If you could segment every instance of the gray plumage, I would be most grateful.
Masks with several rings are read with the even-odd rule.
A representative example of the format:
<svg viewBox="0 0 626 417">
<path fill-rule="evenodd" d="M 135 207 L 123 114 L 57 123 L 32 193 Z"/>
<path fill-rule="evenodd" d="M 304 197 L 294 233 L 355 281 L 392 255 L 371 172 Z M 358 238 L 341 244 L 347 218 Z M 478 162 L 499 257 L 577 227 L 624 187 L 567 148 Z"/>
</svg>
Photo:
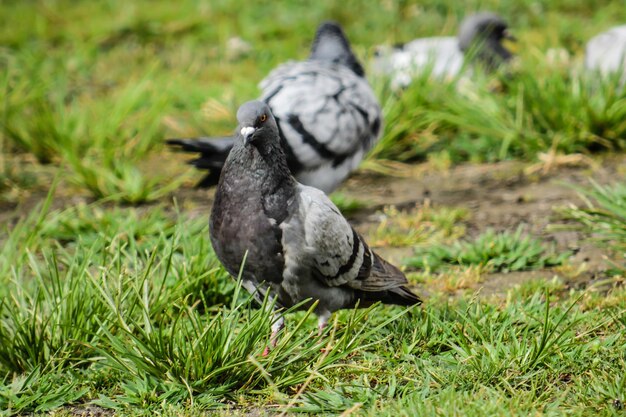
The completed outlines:
<svg viewBox="0 0 626 417">
<path fill-rule="evenodd" d="M 413 77 L 427 70 L 433 75 L 440 78 L 453 78 L 458 76 L 464 68 L 466 59 L 476 60 L 489 71 L 493 71 L 499 66 L 512 58 L 512 53 L 501 44 L 504 39 L 515 39 L 509 34 L 507 22 L 496 14 L 488 12 L 482 12 L 466 17 L 462 22 L 457 36 L 420 38 L 405 44 L 391 48 L 383 46 L 378 47 L 372 67 L 375 72 L 391 77 L 391 86 L 396 88 L 408 86 Z"/>
<path fill-rule="evenodd" d="M 626 25 L 617 26 L 592 38 L 587 44 L 585 50 L 585 68 L 590 71 L 596 71 L 605 76 L 615 73 L 621 73 L 626 79 Z"/>
<path fill-rule="evenodd" d="M 210 235 L 215 252 L 227 271 L 236 277 L 247 251 L 247 256 L 242 276 L 245 288 L 263 294 L 269 290 L 279 306 L 290 307 L 306 299 L 319 300 L 316 312 L 323 328 L 331 313 L 338 309 L 369 305 L 377 301 L 402 305 L 418 304 L 422 301 L 406 287 L 407 281 L 403 273 L 371 251 L 365 242 L 354 230 L 324 193 L 318 189 L 298 183 L 289 172 L 285 155 L 280 145 L 278 127 L 267 104 L 259 101 L 253 101 L 242 105 L 238 112 L 239 134 L 222 170 L 210 219 Z"/>
<path fill-rule="evenodd" d="M 298 181 L 330 193 L 357 167 L 364 156 L 378 140 L 382 131 L 382 116 L 380 107 L 372 90 L 364 76 L 363 68 L 354 55 L 340 25 L 328 21 L 318 27 L 309 58 L 301 62 L 290 62 L 277 67 L 259 84 L 262 91 L 259 99 L 268 104 L 276 119 L 281 143 L 286 155 L 289 168 Z M 213 186 L 233 142 L 233 136 L 215 141 L 211 138 L 168 140 L 169 144 L 180 147 L 185 151 L 202 153 L 200 157 L 191 163 L 198 167 L 212 171 L 199 186 Z"/>
</svg>

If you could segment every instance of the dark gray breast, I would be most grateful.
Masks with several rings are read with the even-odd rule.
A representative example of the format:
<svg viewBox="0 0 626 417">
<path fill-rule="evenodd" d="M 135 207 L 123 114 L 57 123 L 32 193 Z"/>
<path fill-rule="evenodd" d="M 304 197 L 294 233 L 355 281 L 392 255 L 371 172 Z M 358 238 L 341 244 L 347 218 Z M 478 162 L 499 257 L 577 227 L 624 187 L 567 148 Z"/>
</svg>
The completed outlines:
<svg viewBox="0 0 626 417">
<path fill-rule="evenodd" d="M 294 191 L 291 177 L 275 178 L 276 172 L 267 169 L 268 162 L 259 157 L 258 152 L 253 146 L 245 147 L 239 142 L 231 152 L 223 169 L 210 218 L 210 231 L 211 241 L 217 256 L 230 274 L 236 277 L 247 251 L 246 263 L 244 268 L 243 277 L 254 281 L 281 282 L 284 266 L 283 251 L 281 243 L 282 232 L 278 226 L 287 217 L 288 203 Z"/>
</svg>

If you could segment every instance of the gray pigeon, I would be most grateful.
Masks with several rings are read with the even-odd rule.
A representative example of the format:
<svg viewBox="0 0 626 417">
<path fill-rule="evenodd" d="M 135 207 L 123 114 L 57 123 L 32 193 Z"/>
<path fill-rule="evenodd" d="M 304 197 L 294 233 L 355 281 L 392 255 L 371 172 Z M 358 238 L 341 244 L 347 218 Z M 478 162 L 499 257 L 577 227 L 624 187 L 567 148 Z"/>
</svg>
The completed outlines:
<svg viewBox="0 0 626 417">
<path fill-rule="evenodd" d="M 626 79 L 626 25 L 617 26 L 592 38 L 587 44 L 585 50 L 585 69 L 592 71 L 598 71 L 601 75 L 606 76 L 614 73 L 621 72 Z"/>
<path fill-rule="evenodd" d="M 237 276 L 244 258 L 247 254 L 242 274 L 243 286 L 249 291 L 263 297 L 267 290 L 278 306 L 288 308 L 306 299 L 318 300 L 316 311 L 320 331 L 325 327 L 332 312 L 339 309 L 370 305 L 377 301 L 405 306 L 420 304 L 421 300 L 406 287 L 407 279 L 401 271 L 378 256 L 353 229 L 326 195 L 318 189 L 298 183 L 290 172 L 285 154 L 280 144 L 279 128 L 268 105 L 260 101 L 252 101 L 240 106 L 237 115 L 239 124 L 237 137 L 221 173 L 210 218 L 210 238 L 217 257 L 232 276 Z M 272 345 L 276 344 L 276 336 L 285 321 L 280 315 L 272 326 Z"/>
<path fill-rule="evenodd" d="M 262 91 L 260 100 L 268 104 L 278 124 L 280 143 L 286 155 L 289 168 L 298 181 L 331 193 L 358 165 L 364 156 L 379 139 L 382 129 L 382 116 L 380 107 L 372 90 L 364 76 L 363 68 L 354 55 L 342 29 L 337 23 L 327 22 L 320 25 L 317 31 L 310 56 L 306 61 L 285 63 L 274 70 L 260 84 Z M 219 177 L 219 172 L 233 144 L 234 137 L 220 138 L 172 139 L 167 142 L 189 152 L 198 152 L 202 155 L 191 163 L 200 169 L 209 169 L 210 173 L 198 186 L 213 186 Z"/>
<path fill-rule="evenodd" d="M 453 78 L 460 74 L 464 66 L 466 56 L 470 56 L 483 64 L 488 71 L 494 71 L 499 65 L 513 58 L 511 52 L 501 44 L 504 39 L 515 40 L 509 32 L 507 23 L 499 15 L 489 12 L 483 12 L 467 16 L 461 23 L 457 37 L 433 37 L 416 39 L 408 43 L 391 48 L 383 46 L 378 46 L 372 67 L 376 73 L 390 77 L 392 88 L 399 88 L 408 86 L 411 82 L 412 78 L 428 69 L 435 76 L 441 78 Z"/>
</svg>

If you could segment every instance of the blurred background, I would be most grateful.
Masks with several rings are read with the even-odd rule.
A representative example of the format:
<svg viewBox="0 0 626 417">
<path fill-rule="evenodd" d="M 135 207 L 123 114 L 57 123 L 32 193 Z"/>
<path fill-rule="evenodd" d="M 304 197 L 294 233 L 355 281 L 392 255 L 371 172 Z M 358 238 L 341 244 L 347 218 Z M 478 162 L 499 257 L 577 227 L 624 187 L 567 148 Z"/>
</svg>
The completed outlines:
<svg viewBox="0 0 626 417">
<path fill-rule="evenodd" d="M 74 191 L 134 203 L 155 200 L 179 186 L 185 168 L 180 157 L 164 154 L 162 138 L 231 133 L 237 107 L 258 94 L 257 84 L 274 67 L 288 60 L 306 59 L 316 26 L 324 19 L 335 19 L 343 25 L 356 52 L 367 67 L 376 45 L 406 42 L 419 37 L 456 34 L 460 19 L 474 11 L 489 10 L 500 13 L 519 41 L 509 47 L 519 56 L 515 76 L 503 81 L 495 77 L 474 77 L 474 88 L 469 92 L 424 77 L 400 96 L 391 93 L 380 77 L 369 76 L 384 108 L 386 128 L 382 142 L 369 158 L 409 162 L 431 159 L 448 165 L 466 160 L 479 162 L 512 159 L 536 160 L 539 152 L 571 153 L 622 149 L 624 145 L 624 106 L 614 88 L 594 89 L 580 73 L 585 41 L 612 26 L 626 20 L 626 12 L 619 2 L 562 1 L 378 2 L 317 2 L 314 8 L 306 2 L 259 2 L 244 5 L 233 1 L 125 2 L 4 1 L 0 7 L 0 58 L 3 100 L 0 151 L 0 200 L 14 202 L 33 189 L 47 189 L 56 172 L 61 172 Z"/>
</svg>

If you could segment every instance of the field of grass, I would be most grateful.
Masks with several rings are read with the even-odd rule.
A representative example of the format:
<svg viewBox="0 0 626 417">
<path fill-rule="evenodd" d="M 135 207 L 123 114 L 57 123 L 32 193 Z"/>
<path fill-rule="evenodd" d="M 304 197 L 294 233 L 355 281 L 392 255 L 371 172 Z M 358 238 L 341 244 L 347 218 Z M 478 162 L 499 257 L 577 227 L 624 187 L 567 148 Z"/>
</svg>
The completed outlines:
<svg viewBox="0 0 626 417">
<path fill-rule="evenodd" d="M 180 186 L 189 188 L 199 176 L 163 147 L 163 138 L 231 132 L 237 106 L 258 94 L 256 85 L 277 63 L 306 57 L 315 28 L 322 19 L 342 22 L 357 54 L 367 62 L 376 44 L 406 41 L 419 36 L 452 34 L 463 15 L 482 8 L 499 12 L 507 19 L 520 42 L 512 46 L 520 58 L 511 74 L 477 75 L 468 87 L 421 77 L 401 94 L 391 92 L 385 80 L 369 77 L 385 111 L 385 136 L 363 164 L 363 170 L 389 174 L 400 163 L 428 162 L 427 167 L 441 169 L 466 161 L 478 163 L 518 159 L 532 163 L 580 153 L 581 158 L 626 150 L 626 90 L 617 88 L 615 79 L 601 80 L 580 70 L 584 41 L 610 26 L 626 22 L 626 10 L 620 2 L 583 0 L 387 1 L 252 2 L 222 0 L 148 1 L 6 1 L 0 2 L 0 416 L 34 414 L 73 415 L 95 410 L 106 415 L 270 415 L 300 413 L 336 415 L 626 415 L 626 192 L 622 178 L 612 185 L 592 183 L 579 189 L 581 205 L 557 208 L 555 215 L 602 246 L 611 247 L 605 285 L 572 287 L 552 278 L 549 267 L 572 268 L 570 253 L 520 229 L 469 234 L 464 223 L 473 215 L 469 208 L 424 206 L 415 213 L 385 207 L 367 237 L 376 247 L 408 247 L 414 255 L 401 261 L 415 287 L 427 294 L 425 306 L 412 309 L 379 306 L 338 313 L 320 338 L 310 311 L 291 312 L 277 348 L 264 357 L 272 315 L 256 306 L 219 265 L 208 240 L 208 206 L 193 214 L 171 197 Z M 462 293 L 450 298 L 448 289 L 479 281 L 488 272 L 538 270 L 546 276 L 508 290 L 504 297 Z M 375 211 L 365 196 L 357 201 L 338 192 L 333 198 L 347 212 Z M 236 36 L 251 46 L 248 51 L 229 48 Z M 554 48 L 563 48 L 565 57 L 554 59 Z"/>
<path fill-rule="evenodd" d="M 232 407 L 277 411 L 279 406 L 314 413 L 340 413 L 349 409 L 370 415 L 454 414 L 505 414 L 558 413 L 622 415 L 616 401 L 622 401 L 625 389 L 626 289 L 619 286 L 608 292 L 572 291 L 546 280 L 517 288 L 503 300 L 480 300 L 469 297 L 450 302 L 444 295 L 432 294 L 423 310 L 380 307 L 340 313 L 325 335 L 316 338 L 315 321 L 302 311 L 289 315 L 287 330 L 269 356 L 260 356 L 267 341 L 271 316 L 263 309 L 250 308 L 249 300 L 219 266 L 211 251 L 205 219 L 190 219 L 182 213 L 167 213 L 161 209 L 115 208 L 94 204 L 54 211 L 47 206 L 49 200 L 13 227 L 0 255 L 3 277 L 0 331 L 0 365 L 5 379 L 0 390 L 0 407 L 5 415 L 53 410 L 62 405 L 88 403 L 124 413 L 149 415 L 157 411 L 175 415 Z"/>
</svg>

